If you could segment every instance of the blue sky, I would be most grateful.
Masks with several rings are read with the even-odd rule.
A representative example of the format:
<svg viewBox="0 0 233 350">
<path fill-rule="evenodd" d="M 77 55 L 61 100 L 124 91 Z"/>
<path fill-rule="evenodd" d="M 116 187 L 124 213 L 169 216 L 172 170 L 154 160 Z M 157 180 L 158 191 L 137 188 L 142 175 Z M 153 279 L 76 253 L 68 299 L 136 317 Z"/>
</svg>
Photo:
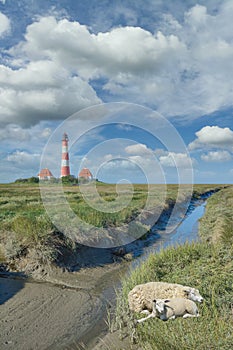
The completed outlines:
<svg viewBox="0 0 233 350">
<path fill-rule="evenodd" d="M 81 166 L 87 166 L 101 180 L 111 182 L 127 179 L 133 182 L 143 182 L 158 171 L 157 181 L 177 182 L 181 171 L 187 182 L 191 180 L 190 173 L 192 167 L 194 183 L 232 183 L 233 165 L 233 4 L 231 0 L 184 1 L 138 0 L 93 0 L 87 1 L 75 0 L 0 0 L 0 122 L 1 162 L 0 183 L 37 175 L 45 145 L 55 142 L 59 145 L 64 130 L 70 135 L 76 134 L 80 137 L 71 147 L 71 172 L 76 176 Z M 104 115 L 96 114 L 100 126 L 93 128 L 91 113 L 79 114 L 83 109 L 93 107 L 88 111 L 95 114 L 95 107 L 102 103 L 122 102 L 138 104 L 157 112 L 169 122 L 168 141 L 163 143 L 145 131 L 149 119 L 140 112 L 139 120 L 144 120 L 142 131 L 133 125 L 133 117 L 125 115 L 125 125 L 111 124 L 115 117 L 111 114 L 108 119 L 109 125 L 101 126 Z M 57 177 L 60 172 L 60 150 L 46 164 Z M 185 143 L 182 149 L 176 150 L 176 129 Z M 76 112 L 77 123 L 72 126 L 65 121 Z M 85 123 L 92 131 L 80 134 L 81 126 L 85 131 Z"/>
</svg>

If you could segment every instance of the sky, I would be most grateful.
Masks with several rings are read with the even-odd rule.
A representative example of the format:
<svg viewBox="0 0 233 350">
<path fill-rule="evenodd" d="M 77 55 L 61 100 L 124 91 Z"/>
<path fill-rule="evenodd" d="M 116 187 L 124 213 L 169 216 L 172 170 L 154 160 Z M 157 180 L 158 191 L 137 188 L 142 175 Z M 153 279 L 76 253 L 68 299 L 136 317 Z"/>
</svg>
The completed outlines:
<svg viewBox="0 0 233 350">
<path fill-rule="evenodd" d="M 150 181 L 170 183 L 183 182 L 206 183 L 232 183 L 233 169 L 233 0 L 208 0 L 204 1 L 186 0 L 88 0 L 0 0 L 0 158 L 1 164 L 0 183 L 10 182 L 16 179 L 36 176 L 42 166 L 48 167 L 56 177 L 60 177 L 61 141 L 64 131 L 70 138 L 70 172 L 76 176 L 82 167 L 87 166 L 98 180 L 109 182 L 127 181 L 142 183 Z"/>
</svg>

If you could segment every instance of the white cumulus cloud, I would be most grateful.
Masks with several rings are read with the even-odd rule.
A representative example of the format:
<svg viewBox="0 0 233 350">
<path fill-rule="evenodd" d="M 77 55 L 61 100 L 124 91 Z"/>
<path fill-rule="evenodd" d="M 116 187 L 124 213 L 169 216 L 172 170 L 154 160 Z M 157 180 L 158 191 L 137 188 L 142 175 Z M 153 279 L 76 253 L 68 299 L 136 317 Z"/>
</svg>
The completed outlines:
<svg viewBox="0 0 233 350">
<path fill-rule="evenodd" d="M 10 31 L 10 21 L 8 17 L 4 14 L 1 11 L 0 14 L 0 37 L 4 35 L 6 33 Z"/>
<path fill-rule="evenodd" d="M 137 165 L 133 162 L 128 159 L 124 159 L 118 158 L 120 159 L 113 159 L 106 162 L 103 167 L 104 170 L 113 170 L 115 171 L 123 168 L 124 169 L 132 170 L 137 168 Z"/>
<path fill-rule="evenodd" d="M 70 72 L 64 69 L 56 63 L 46 60 L 42 61 L 30 62 L 27 66 L 17 70 L 0 65 L 0 124 L 13 123 L 17 123 L 26 126 L 37 124 L 42 120 L 63 119 L 77 111 L 84 108 L 101 102 L 92 87 L 84 80 L 77 76 L 72 76 Z"/>
<path fill-rule="evenodd" d="M 189 149 L 192 150 L 199 148 L 210 146 L 208 147 L 233 147 L 233 132 L 230 128 L 226 127 L 227 128 L 222 128 L 218 126 L 206 126 L 202 128 L 202 129 L 195 133 L 197 137 L 194 141 L 189 144 Z"/>
<path fill-rule="evenodd" d="M 129 25 L 110 28 L 105 31 L 92 32 L 91 28 L 76 21 L 71 21 L 66 18 L 58 19 L 53 16 L 39 17 L 27 27 L 23 40 L 8 50 L 7 65 L 0 66 L 0 116 L 2 123 L 7 120 L 11 123 L 18 123 L 24 125 L 36 124 L 41 120 L 64 119 L 71 114 L 85 107 L 102 102 L 100 96 L 107 96 L 107 99 L 130 101 L 152 106 L 168 117 L 196 118 L 233 105 L 233 36 L 233 4 L 229 1 L 217 3 L 217 11 L 207 12 L 211 7 L 209 3 L 205 6 L 197 4 L 187 10 L 187 6 L 183 6 L 183 18 L 175 18 L 175 14 L 168 13 L 164 17 L 159 30 L 154 25 L 154 30 L 149 31 L 138 25 L 136 12 L 128 10 Z M 5 15 L 1 14 L 4 21 L 0 21 L 0 34 L 9 29 L 9 20 Z M 122 14 L 122 9 L 118 7 L 118 15 Z"/>
<path fill-rule="evenodd" d="M 193 162 L 189 156 L 187 155 L 189 154 L 183 153 L 167 152 L 167 155 L 160 156 L 159 159 L 160 162 L 162 166 L 167 167 L 175 167 L 188 169 L 193 167 Z"/>
<path fill-rule="evenodd" d="M 133 75 L 147 74 L 152 71 L 157 72 L 164 69 L 164 65 L 173 63 L 174 59 L 185 46 L 174 34 L 165 36 L 160 30 L 154 35 L 142 28 L 128 26 L 124 27 L 114 28 L 107 32 L 100 32 L 96 34 L 91 33 L 88 27 L 77 22 L 72 22 L 66 19 L 58 20 L 51 16 L 41 18 L 27 27 L 26 40 L 10 50 L 11 54 L 16 56 L 25 55 L 33 60 L 41 60 L 46 58 L 70 68 L 75 71 L 82 77 L 87 79 L 99 77 L 101 75 L 121 80 L 122 74 Z"/>
<path fill-rule="evenodd" d="M 149 149 L 148 148 L 145 144 L 136 144 L 128 146 L 125 148 L 125 152 L 128 154 L 139 155 L 147 155 L 151 153 L 152 151 Z"/>
<path fill-rule="evenodd" d="M 128 90 L 126 99 L 130 99 L 132 84 L 137 87 L 134 94 L 140 89 L 146 77 L 163 72 L 167 65 L 173 66 L 174 60 L 185 47 L 174 34 L 165 36 L 161 31 L 153 34 L 140 27 L 127 27 L 113 28 L 109 32 L 93 34 L 88 27 L 77 22 L 64 19 L 58 20 L 51 16 L 49 17 L 42 17 L 27 27 L 24 41 L 9 50 L 13 67 L 0 65 L 0 80 L 1 84 L 0 97 L 0 116 L 2 123 L 6 120 L 27 125 L 34 124 L 43 119 L 63 119 L 69 115 L 85 107 L 101 102 L 95 91 L 90 84 L 90 80 L 104 77 L 105 82 L 101 89 L 110 92 L 120 96 L 122 92 Z M 146 99 L 150 99 L 150 86 L 144 88 L 148 91 Z"/>
<path fill-rule="evenodd" d="M 201 155 L 201 159 L 204 161 L 209 162 L 223 162 L 230 161 L 232 158 L 231 154 L 227 151 L 211 151 L 206 154 Z"/>
</svg>

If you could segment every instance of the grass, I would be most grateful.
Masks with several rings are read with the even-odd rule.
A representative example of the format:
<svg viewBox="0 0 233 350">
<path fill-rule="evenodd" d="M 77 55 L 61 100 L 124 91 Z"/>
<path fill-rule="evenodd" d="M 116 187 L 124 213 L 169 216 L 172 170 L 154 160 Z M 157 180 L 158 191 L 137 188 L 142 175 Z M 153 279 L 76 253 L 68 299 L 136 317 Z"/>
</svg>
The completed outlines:
<svg viewBox="0 0 233 350">
<path fill-rule="evenodd" d="M 124 280 L 122 290 L 118 296 L 115 317 L 111 324 L 111 328 L 121 329 L 122 336 L 128 335 L 137 344 L 140 349 L 153 350 L 165 350 L 176 349 L 183 350 L 190 349 L 204 350 L 209 349 L 217 350 L 221 349 L 226 350 L 233 348 L 233 337 L 232 333 L 233 321 L 233 263 L 232 259 L 233 253 L 233 232 L 232 228 L 233 208 L 233 187 L 227 187 L 209 198 L 205 215 L 201 221 L 200 230 L 203 241 L 166 249 L 155 255 L 150 255 L 147 261 L 131 273 L 130 277 Z M 135 319 L 143 316 L 139 314 L 131 314 L 128 308 L 127 294 L 135 285 L 153 280 L 170 282 L 193 286 L 199 289 L 205 300 L 204 304 L 199 306 L 201 317 L 194 319 L 177 319 L 173 321 L 164 322 L 158 319 L 151 319 L 135 327 Z"/>
<path fill-rule="evenodd" d="M 85 221 L 97 226 L 114 225 L 122 222 L 126 222 L 133 216 L 138 214 L 145 205 L 148 195 L 148 185 L 134 185 L 133 197 L 129 204 L 124 208 L 115 213 L 111 213 L 95 210 L 89 204 L 85 202 L 78 186 L 64 186 L 64 193 L 73 211 L 79 215 Z M 46 215 L 40 196 L 39 185 L 15 184 L 11 185 L 0 185 L 0 189 L 1 227 L 5 222 L 10 221 L 16 216 L 20 215 L 25 216 L 37 216 Z M 149 204 L 150 208 L 160 207 L 164 201 L 165 205 L 176 200 L 177 194 L 177 185 L 168 185 L 166 189 L 159 185 L 153 185 L 150 189 Z M 109 185 L 97 184 L 97 190 L 100 197 L 108 203 L 113 203 L 118 196 L 115 185 Z M 204 192 L 208 191 L 217 187 L 217 185 L 195 185 L 194 192 L 194 196 L 197 196 Z M 131 194 L 126 191 L 121 197 L 127 202 L 130 197 L 131 199 Z M 180 197 L 180 201 L 184 199 L 187 191 L 185 185 L 182 190 L 183 196 Z M 52 189 L 56 192 L 57 185 L 51 185 Z M 94 205 L 98 199 L 94 198 L 93 201 Z M 124 185 L 121 185 L 121 189 L 124 189 Z"/>
<path fill-rule="evenodd" d="M 205 214 L 201 220 L 200 233 L 204 240 L 209 240 L 214 242 L 220 239 L 226 243 L 233 243 L 233 237 L 232 233 L 233 229 L 233 193 L 233 188 L 229 187 L 215 194 L 208 200 L 208 205 Z"/>
<path fill-rule="evenodd" d="M 59 255 L 59 246 L 66 246 L 75 248 L 75 245 L 63 236 L 51 222 L 45 210 L 40 194 L 40 189 L 38 184 L 1 184 L 0 189 L 0 239 L 2 243 L 1 254 L 1 260 L 3 260 L 3 252 L 7 261 L 14 262 L 18 259 L 23 258 L 29 255 L 36 257 L 38 264 L 55 262 Z M 113 227 L 129 222 L 139 214 L 147 202 L 147 209 L 151 211 L 151 217 L 163 209 L 173 205 L 177 198 L 178 189 L 177 185 L 169 185 L 166 187 L 159 185 L 150 185 L 149 191 L 147 185 L 133 185 L 133 195 L 129 190 L 127 186 L 121 184 L 117 189 L 115 185 L 97 184 L 97 192 L 99 197 L 95 197 L 91 186 L 87 185 L 84 187 L 93 207 L 85 201 L 81 192 L 79 186 L 63 186 L 65 196 L 73 212 L 85 222 L 89 223 L 97 227 Z M 196 185 L 194 189 L 194 196 L 196 197 L 205 192 L 216 188 L 218 185 Z M 178 200 L 181 204 L 186 198 L 187 194 L 190 190 L 190 186 L 184 185 Z M 44 187 L 49 186 L 50 193 L 56 197 L 56 193 L 59 189 L 58 185 L 45 183 Z M 113 210 L 98 210 L 98 201 L 102 201 Z M 126 204 L 119 210 L 114 210 L 119 195 L 121 196 L 120 204 Z M 132 226 L 132 230 L 136 230 L 137 226 Z"/>
</svg>

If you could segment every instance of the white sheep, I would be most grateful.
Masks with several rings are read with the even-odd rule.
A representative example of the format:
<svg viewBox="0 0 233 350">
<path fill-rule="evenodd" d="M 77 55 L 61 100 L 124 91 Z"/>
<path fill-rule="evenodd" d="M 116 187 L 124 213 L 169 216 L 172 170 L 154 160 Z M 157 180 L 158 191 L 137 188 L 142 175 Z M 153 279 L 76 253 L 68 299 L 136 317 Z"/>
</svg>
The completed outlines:
<svg viewBox="0 0 233 350">
<path fill-rule="evenodd" d="M 199 314 L 197 306 L 194 301 L 184 298 L 173 298 L 169 299 L 158 299 L 153 301 L 153 308 L 152 313 L 147 316 L 136 321 L 139 323 L 143 322 L 147 319 L 157 317 L 164 321 L 166 321 L 170 319 L 174 319 L 177 317 L 181 317 L 185 318 L 192 317 L 199 317 Z"/>
<path fill-rule="evenodd" d="M 136 286 L 129 292 L 128 297 L 128 301 L 130 310 L 136 312 L 140 312 L 144 310 L 151 312 L 153 308 L 152 301 L 156 299 L 165 299 L 179 297 L 188 299 L 199 302 L 203 302 L 203 298 L 197 289 L 183 285 L 164 282 L 147 282 L 149 283 L 141 284 Z"/>
</svg>

